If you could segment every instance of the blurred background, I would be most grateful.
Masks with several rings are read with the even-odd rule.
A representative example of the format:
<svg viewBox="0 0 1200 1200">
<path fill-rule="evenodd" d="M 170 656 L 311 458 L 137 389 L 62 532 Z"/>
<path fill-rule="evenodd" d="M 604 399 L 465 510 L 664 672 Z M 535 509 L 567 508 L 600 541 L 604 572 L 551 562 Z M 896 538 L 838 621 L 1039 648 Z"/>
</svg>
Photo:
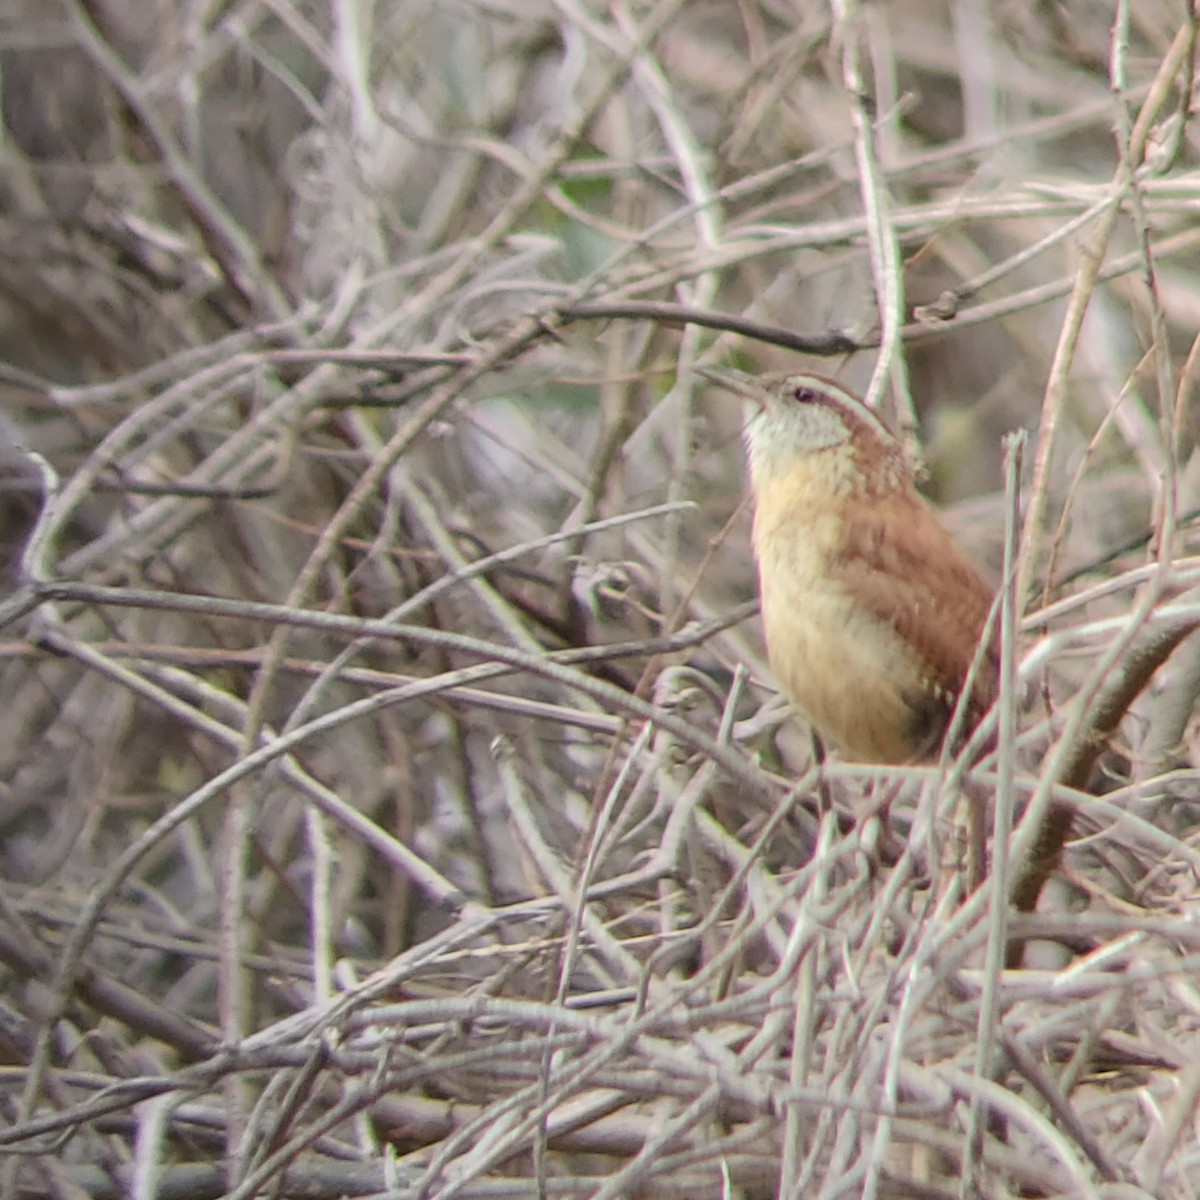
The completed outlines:
<svg viewBox="0 0 1200 1200">
<path fill-rule="evenodd" d="M 1034 791 L 1045 749 L 1157 563 L 1186 584 L 1198 487 L 1193 357 L 1200 320 L 1200 138 L 1193 120 L 1196 11 L 1180 0 L 1054 2 L 722 0 L 236 0 L 0 0 L 0 546 L 5 594 L 0 721 L 0 1106 L 25 1151 L 38 1114 L 77 1136 L 0 1171 L 6 1196 L 192 1186 L 188 1194 L 623 1195 L 958 1195 L 959 1179 L 1036 1196 L 1123 1180 L 1161 1195 L 1190 1194 L 1200 1179 L 1194 1128 L 1147 1151 L 1193 1037 L 1195 998 L 1171 991 L 1194 883 L 1195 656 L 1179 652 L 1122 726 L 1116 786 L 1136 817 L 1173 813 L 1152 886 L 1181 925 L 1150 939 L 1157 982 L 1138 995 L 1099 987 L 1069 1013 L 1041 995 L 1004 993 L 999 1026 L 1053 1077 L 1053 1103 L 1008 1060 L 1014 1110 L 977 1141 L 979 993 L 951 971 L 893 1009 L 915 957 L 980 953 L 979 924 L 952 923 L 953 797 L 930 781 L 844 768 L 816 787 L 807 737 L 776 696 L 757 623 L 738 405 L 694 376 L 695 364 L 817 369 L 865 391 L 882 341 L 900 343 L 881 407 L 920 460 L 924 489 L 989 579 L 1001 579 L 1005 433 L 1026 429 L 1023 592 L 1036 688 L 1024 772 Z M 1090 890 L 1118 888 L 1109 923 L 1143 910 L 1148 833 L 1107 822 L 1109 849 Z M 879 851 L 936 811 L 946 862 Z M 32 579 L 63 583 L 34 613 Z"/>
</svg>

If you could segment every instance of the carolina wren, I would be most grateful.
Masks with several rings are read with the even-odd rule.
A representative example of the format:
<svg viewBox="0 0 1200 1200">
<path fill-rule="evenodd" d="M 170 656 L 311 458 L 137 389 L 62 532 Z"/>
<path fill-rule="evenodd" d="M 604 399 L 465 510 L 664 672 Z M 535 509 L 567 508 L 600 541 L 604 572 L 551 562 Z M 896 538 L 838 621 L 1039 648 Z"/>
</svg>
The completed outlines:
<svg viewBox="0 0 1200 1200">
<path fill-rule="evenodd" d="M 811 374 L 786 374 L 761 377 L 702 369 L 704 377 L 759 404 L 744 430 L 755 505 L 753 535 L 769 661 L 781 685 L 821 738 L 848 759 L 895 764 L 927 761 L 938 753 L 952 712 L 974 660 L 992 600 L 991 589 L 963 557 L 914 483 L 912 471 L 895 436 L 874 412 L 837 382 Z M 966 713 L 971 726 L 988 710 L 996 688 L 995 656 L 987 652 L 977 670 Z"/>
</svg>

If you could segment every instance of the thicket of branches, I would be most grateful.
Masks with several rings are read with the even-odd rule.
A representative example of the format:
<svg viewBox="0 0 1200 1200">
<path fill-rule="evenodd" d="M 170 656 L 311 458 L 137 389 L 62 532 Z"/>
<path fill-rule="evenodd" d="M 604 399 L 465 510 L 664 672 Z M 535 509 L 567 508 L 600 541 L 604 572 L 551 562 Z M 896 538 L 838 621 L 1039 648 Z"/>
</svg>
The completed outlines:
<svg viewBox="0 0 1200 1200">
<path fill-rule="evenodd" d="M 830 0 L 482 0 L 7 3 L 0 10 L 4 114 L 0 203 L 0 538 L 7 587 L 0 605 L 0 1195 L 535 1197 L 1192 1196 L 1200 1185 L 1197 953 L 1197 658 L 1184 636 L 1197 616 L 1191 513 L 1200 506 L 1194 362 L 1200 318 L 1200 134 L 1193 119 L 1196 11 L 1181 1 L 1025 3 Z M 817 765 L 764 666 L 736 405 L 698 380 L 695 365 L 728 362 L 759 371 L 804 363 L 872 392 L 922 455 L 928 488 L 964 546 L 1008 593 L 1020 632 L 990 754 L 923 770 Z M 1010 907 L 1049 818 L 1068 812 L 1073 838 L 1036 915 Z M 990 881 L 966 899 L 961 875 L 963 807 L 984 797 L 1000 818 Z M 1019 969 L 1005 970 L 1006 945 L 1034 937 Z"/>
</svg>

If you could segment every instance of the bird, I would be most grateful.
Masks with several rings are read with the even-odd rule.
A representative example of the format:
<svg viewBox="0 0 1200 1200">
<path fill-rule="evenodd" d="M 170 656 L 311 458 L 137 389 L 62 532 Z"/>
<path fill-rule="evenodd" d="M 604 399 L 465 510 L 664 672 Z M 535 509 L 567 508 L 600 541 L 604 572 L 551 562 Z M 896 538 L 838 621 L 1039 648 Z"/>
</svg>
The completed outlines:
<svg viewBox="0 0 1200 1200">
<path fill-rule="evenodd" d="M 998 676 L 995 638 L 979 649 L 993 602 L 993 591 L 962 553 L 916 486 L 913 471 L 899 439 L 878 415 L 841 383 L 812 373 L 757 375 L 699 367 L 704 378 L 755 403 L 743 430 L 754 503 L 752 543 L 757 562 L 761 608 L 769 662 L 781 687 L 824 744 L 849 761 L 899 765 L 927 763 L 939 756 L 958 698 L 971 678 L 964 733 L 975 726 L 995 700 Z"/>
</svg>

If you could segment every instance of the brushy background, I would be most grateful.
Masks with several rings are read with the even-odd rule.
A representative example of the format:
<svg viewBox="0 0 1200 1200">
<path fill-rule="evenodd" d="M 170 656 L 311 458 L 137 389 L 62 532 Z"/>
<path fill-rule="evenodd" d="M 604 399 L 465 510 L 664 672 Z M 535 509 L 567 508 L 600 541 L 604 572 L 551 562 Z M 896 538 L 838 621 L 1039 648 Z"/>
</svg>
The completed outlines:
<svg viewBox="0 0 1200 1200">
<path fill-rule="evenodd" d="M 1186 641 L 1200 475 L 1193 361 L 1200 318 L 1200 134 L 1193 116 L 1196 12 L 1182 0 L 1024 2 L 796 0 L 237 0 L 3 0 L 0 214 L 0 620 L 0 1196 L 812 1197 L 1193 1196 L 1200 1187 L 1196 697 L 1200 664 Z M 696 379 L 695 364 L 818 368 L 865 390 L 882 361 L 882 405 L 922 457 L 927 489 L 981 568 L 1000 581 L 1006 520 L 1021 532 L 1012 592 L 1023 609 L 1016 737 L 978 765 L 968 791 L 1016 812 L 1011 855 L 970 902 L 961 894 L 962 789 L 948 770 L 812 769 L 806 736 L 774 694 L 756 621 L 737 404 Z M 1123 717 L 1036 917 L 1006 906 L 1048 802 L 1100 704 Z M 1005 936 L 1038 934 L 1019 969 L 1003 969 Z M 1022 458 L 1006 495 L 1006 433 L 1029 431 Z"/>
</svg>

